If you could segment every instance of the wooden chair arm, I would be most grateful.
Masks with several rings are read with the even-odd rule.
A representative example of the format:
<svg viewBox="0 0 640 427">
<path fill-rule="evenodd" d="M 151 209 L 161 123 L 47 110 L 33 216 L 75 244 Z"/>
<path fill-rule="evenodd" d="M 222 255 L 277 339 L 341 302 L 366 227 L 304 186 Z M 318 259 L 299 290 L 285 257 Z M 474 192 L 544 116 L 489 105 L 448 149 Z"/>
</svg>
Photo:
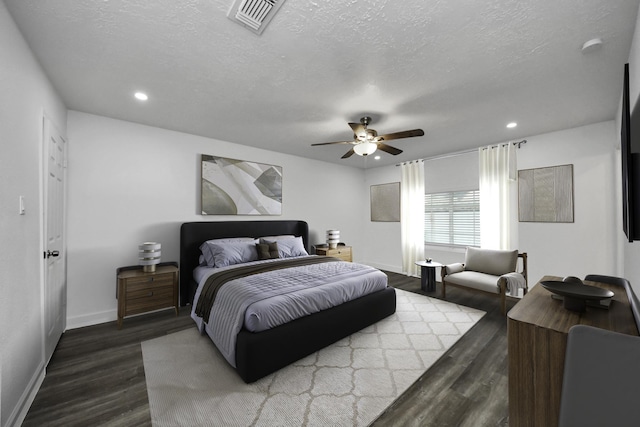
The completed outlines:
<svg viewBox="0 0 640 427">
<path fill-rule="evenodd" d="M 528 256 L 526 252 L 525 252 L 517 254 L 519 255 L 517 256 L 522 259 L 522 263 L 523 267 L 522 271 L 520 273 L 524 276 L 526 286 L 525 293 L 528 288 L 528 273 L 527 269 L 528 267 L 527 262 Z"/>
</svg>

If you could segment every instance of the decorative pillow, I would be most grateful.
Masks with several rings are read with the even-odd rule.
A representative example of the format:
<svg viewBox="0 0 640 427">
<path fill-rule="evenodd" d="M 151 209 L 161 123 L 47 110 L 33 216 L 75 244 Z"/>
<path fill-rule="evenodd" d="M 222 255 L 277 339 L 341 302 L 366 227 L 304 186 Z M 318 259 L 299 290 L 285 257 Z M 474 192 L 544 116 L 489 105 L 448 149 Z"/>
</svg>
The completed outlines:
<svg viewBox="0 0 640 427">
<path fill-rule="evenodd" d="M 255 238 L 248 237 L 237 237 L 233 238 L 226 238 L 214 239 L 206 241 L 198 248 L 202 251 L 202 255 L 199 260 L 199 265 L 203 265 L 205 264 L 211 267 L 215 267 L 215 260 L 209 246 L 211 244 L 216 244 L 231 243 L 244 242 L 257 243 Z"/>
<path fill-rule="evenodd" d="M 446 272 L 446 274 L 453 274 L 464 271 L 464 265 L 461 263 L 454 263 L 445 266 Z"/>
<path fill-rule="evenodd" d="M 293 238 L 285 238 L 277 241 L 279 256 L 280 258 L 284 258 L 300 256 L 308 255 L 307 251 L 305 250 L 303 242 L 302 237 L 298 236 Z"/>
<path fill-rule="evenodd" d="M 256 246 L 258 254 L 258 259 L 262 260 L 267 259 L 274 259 L 279 258 L 278 246 L 277 242 L 273 242 L 267 244 L 257 243 Z"/>
<path fill-rule="evenodd" d="M 258 260 L 258 255 L 256 247 L 253 241 L 247 242 L 209 243 L 207 243 L 207 248 L 211 256 L 212 262 L 207 258 L 207 265 L 211 267 L 221 267 Z"/>
</svg>

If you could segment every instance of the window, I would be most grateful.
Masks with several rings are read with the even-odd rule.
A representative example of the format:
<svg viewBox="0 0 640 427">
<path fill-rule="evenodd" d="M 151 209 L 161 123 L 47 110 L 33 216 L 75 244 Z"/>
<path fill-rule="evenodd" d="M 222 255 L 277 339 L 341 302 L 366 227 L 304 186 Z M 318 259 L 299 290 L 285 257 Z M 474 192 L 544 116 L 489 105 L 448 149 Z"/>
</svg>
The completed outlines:
<svg viewBox="0 0 640 427">
<path fill-rule="evenodd" d="M 480 215 L 479 190 L 461 191 L 425 194 L 425 243 L 467 246 L 480 246 Z"/>
</svg>

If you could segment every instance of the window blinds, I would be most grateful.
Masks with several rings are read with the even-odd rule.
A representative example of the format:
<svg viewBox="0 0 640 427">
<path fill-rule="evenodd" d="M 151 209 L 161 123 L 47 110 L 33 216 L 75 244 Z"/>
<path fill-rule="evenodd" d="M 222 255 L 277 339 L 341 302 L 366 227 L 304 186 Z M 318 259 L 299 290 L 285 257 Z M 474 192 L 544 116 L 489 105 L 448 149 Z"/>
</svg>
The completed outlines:
<svg viewBox="0 0 640 427">
<path fill-rule="evenodd" d="M 425 243 L 467 246 L 480 246 L 480 218 L 479 209 L 480 203 L 479 190 L 470 190 L 466 191 L 459 191 L 425 194 Z"/>
</svg>

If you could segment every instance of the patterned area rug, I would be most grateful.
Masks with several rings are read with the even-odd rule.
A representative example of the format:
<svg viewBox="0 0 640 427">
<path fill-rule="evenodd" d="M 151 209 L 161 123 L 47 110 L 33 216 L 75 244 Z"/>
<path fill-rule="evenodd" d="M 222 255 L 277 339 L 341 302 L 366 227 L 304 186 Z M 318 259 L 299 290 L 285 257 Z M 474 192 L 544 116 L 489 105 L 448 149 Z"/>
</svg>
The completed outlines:
<svg viewBox="0 0 640 427">
<path fill-rule="evenodd" d="M 200 335 L 195 328 L 141 343 L 153 426 L 366 426 L 373 421 L 486 313 L 481 311 L 397 289 L 397 313 L 383 320 L 252 384 L 245 384 L 219 353 L 208 337 Z"/>
</svg>

